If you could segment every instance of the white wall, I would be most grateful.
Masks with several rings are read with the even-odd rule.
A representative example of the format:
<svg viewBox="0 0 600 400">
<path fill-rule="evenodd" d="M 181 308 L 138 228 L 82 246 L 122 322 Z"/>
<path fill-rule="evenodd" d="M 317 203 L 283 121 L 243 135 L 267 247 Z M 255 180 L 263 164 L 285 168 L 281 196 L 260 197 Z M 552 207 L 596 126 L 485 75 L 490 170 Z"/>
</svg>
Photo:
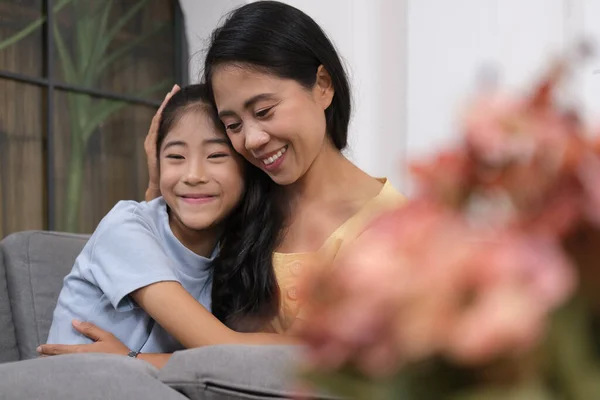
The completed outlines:
<svg viewBox="0 0 600 400">
<path fill-rule="evenodd" d="M 362 168 L 375 176 L 388 176 L 395 184 L 399 184 L 400 164 L 400 155 L 405 146 L 405 67 L 404 42 L 398 39 L 405 37 L 405 26 L 406 0 L 288 0 L 287 3 L 299 8 L 315 19 L 323 28 L 333 41 L 348 68 L 353 89 L 354 111 L 350 129 L 350 147 L 347 154 Z M 247 1 L 182 0 L 182 8 L 185 14 L 191 55 L 205 47 L 205 40 L 216 25 L 223 13 Z M 195 57 L 190 70 L 191 82 L 196 81 L 201 57 Z"/>
<path fill-rule="evenodd" d="M 402 191 L 411 192 L 406 170 L 408 160 L 425 156 L 440 145 L 452 141 L 458 115 L 461 109 L 475 92 L 479 75 L 493 67 L 498 73 L 502 86 L 514 89 L 527 89 L 525 84 L 548 65 L 548 61 L 577 39 L 585 35 L 600 39 L 600 0 L 287 0 L 286 2 L 303 10 L 317 21 L 329 35 L 347 64 L 353 87 L 355 109 L 350 131 L 350 157 L 362 168 L 373 175 L 389 177 Z M 244 1 L 182 0 L 188 21 L 188 31 L 205 38 L 216 24 L 221 13 Z M 597 59 L 582 69 L 576 82 L 574 94 L 582 100 L 588 117 L 598 115 L 596 120 L 600 122 L 600 64 Z M 200 41 L 190 41 L 191 50 L 199 48 Z"/>
<path fill-rule="evenodd" d="M 409 0 L 408 35 L 408 89 L 407 94 L 408 114 L 406 152 L 410 158 L 426 156 L 439 144 L 448 142 L 456 138 L 453 133 L 461 109 L 475 92 L 478 82 L 477 77 L 487 68 L 492 67 L 498 72 L 500 87 L 517 91 L 528 90 L 528 83 L 549 66 L 551 61 L 584 37 L 600 38 L 600 0 L 455 0 L 448 2 L 441 0 Z M 589 119 L 594 114 L 600 123 L 600 66 L 597 59 L 582 67 L 571 94 L 573 100 L 582 104 Z M 402 186 L 409 189 L 408 180 Z"/>
<path fill-rule="evenodd" d="M 400 163 L 406 140 L 405 136 L 406 114 L 405 96 L 406 90 L 406 48 L 404 39 L 406 35 L 406 0 L 287 0 L 285 2 L 300 9 L 312 17 L 325 31 L 333 42 L 345 62 L 350 78 L 353 93 L 354 107 L 349 134 L 349 147 L 347 154 L 357 165 L 374 176 L 388 176 L 395 185 L 399 186 L 402 170 Z"/>
<path fill-rule="evenodd" d="M 197 83 L 199 78 L 205 50 L 207 45 L 207 40 L 211 32 L 219 23 L 225 14 L 242 4 L 246 4 L 246 0 L 180 0 L 180 4 L 183 12 L 186 24 L 186 31 L 188 42 L 188 50 L 190 57 L 190 61 L 189 75 L 190 83 Z"/>
<path fill-rule="evenodd" d="M 568 6 L 565 10 L 565 18 L 568 38 L 572 41 L 584 37 L 589 38 L 595 43 L 596 49 L 596 57 L 590 62 L 583 67 L 578 76 L 577 85 L 577 91 L 581 96 L 582 102 L 582 106 L 586 114 L 586 118 L 597 126 L 600 122 L 600 21 L 600 0 L 569 0 Z"/>
</svg>

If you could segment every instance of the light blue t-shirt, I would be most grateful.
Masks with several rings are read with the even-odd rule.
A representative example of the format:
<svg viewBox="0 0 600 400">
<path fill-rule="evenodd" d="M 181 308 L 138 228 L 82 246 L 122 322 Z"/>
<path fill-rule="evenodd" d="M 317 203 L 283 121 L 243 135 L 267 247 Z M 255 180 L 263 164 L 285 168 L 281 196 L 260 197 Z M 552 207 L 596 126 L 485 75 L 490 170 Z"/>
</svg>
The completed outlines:
<svg viewBox="0 0 600 400">
<path fill-rule="evenodd" d="M 210 259 L 199 256 L 184 246 L 173 234 L 169 226 L 166 202 L 161 198 L 147 202 L 121 201 L 105 216 L 76 260 L 72 271 L 65 278 L 55 311 L 47 343 L 58 344 L 82 344 L 93 342 L 72 328 L 72 320 L 88 321 L 112 333 L 131 350 L 162 353 L 171 352 L 183 349 L 179 342 L 152 320 L 150 316 L 133 301 L 129 294 L 138 289 L 160 281 L 177 281 L 210 312 L 210 296 L 212 280 L 211 265 L 216 253 L 216 248 Z"/>
</svg>

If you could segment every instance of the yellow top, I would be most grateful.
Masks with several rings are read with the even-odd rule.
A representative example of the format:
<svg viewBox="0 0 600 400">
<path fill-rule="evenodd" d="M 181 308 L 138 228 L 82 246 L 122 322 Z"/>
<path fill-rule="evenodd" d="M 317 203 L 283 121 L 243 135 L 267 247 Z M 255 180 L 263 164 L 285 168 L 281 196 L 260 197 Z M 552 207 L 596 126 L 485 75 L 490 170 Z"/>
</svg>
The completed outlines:
<svg viewBox="0 0 600 400">
<path fill-rule="evenodd" d="M 282 253 L 274 252 L 273 257 L 273 264 L 281 295 L 280 314 L 271 323 L 272 330 L 281 333 L 286 331 L 296 318 L 301 318 L 296 287 L 298 278 L 304 269 L 316 265 L 330 265 L 331 262 L 323 262 L 323 260 L 334 260 L 339 250 L 359 236 L 369 223 L 384 212 L 397 206 L 404 201 L 404 197 L 391 185 L 386 178 L 379 179 L 384 185 L 379 194 L 370 200 L 355 214 L 335 230 L 329 237 L 318 251 L 303 253 Z"/>
</svg>

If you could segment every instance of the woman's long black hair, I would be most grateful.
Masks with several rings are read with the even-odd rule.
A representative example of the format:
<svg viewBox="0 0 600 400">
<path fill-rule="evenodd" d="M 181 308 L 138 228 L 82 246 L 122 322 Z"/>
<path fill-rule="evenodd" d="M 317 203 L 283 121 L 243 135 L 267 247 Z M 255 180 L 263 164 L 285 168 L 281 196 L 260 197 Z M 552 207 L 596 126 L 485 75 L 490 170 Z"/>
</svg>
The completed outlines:
<svg viewBox="0 0 600 400">
<path fill-rule="evenodd" d="M 239 331 L 258 331 L 275 316 L 279 309 L 278 287 L 273 268 L 272 256 L 283 228 L 284 219 L 282 209 L 278 204 L 278 186 L 263 171 L 245 161 L 245 189 L 241 201 L 224 222 L 223 234 L 220 239 L 220 248 L 213 271 L 212 302 L 212 313 L 227 325 Z M 210 116 L 216 128 L 225 134 L 223 127 L 210 100 L 206 86 L 202 84 L 186 86 L 173 95 L 163 110 L 157 136 L 157 155 L 166 136 L 182 115 L 193 108 L 197 108 Z"/>
</svg>

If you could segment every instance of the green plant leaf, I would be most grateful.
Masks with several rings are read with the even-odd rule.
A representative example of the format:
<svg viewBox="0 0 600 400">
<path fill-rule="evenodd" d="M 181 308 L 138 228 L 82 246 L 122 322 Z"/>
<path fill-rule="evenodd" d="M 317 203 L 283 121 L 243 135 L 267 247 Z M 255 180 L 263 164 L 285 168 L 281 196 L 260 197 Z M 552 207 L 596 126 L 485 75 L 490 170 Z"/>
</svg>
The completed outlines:
<svg viewBox="0 0 600 400">
<path fill-rule="evenodd" d="M 581 299 L 575 299 L 554 314 L 551 321 L 550 332 L 547 349 L 551 354 L 548 364 L 552 374 L 557 380 L 561 390 L 569 400 L 577 400 L 600 399 L 600 366 L 597 359 L 590 327 L 592 314 Z"/>
<path fill-rule="evenodd" d="M 97 18 L 94 18 L 94 12 L 92 2 L 86 2 L 82 7 L 80 2 L 75 11 L 76 17 L 74 25 L 75 53 L 74 57 L 77 61 L 76 65 L 80 77 L 83 77 L 86 69 L 91 61 L 91 53 L 93 49 L 93 43 L 95 40 L 94 31 L 96 30 Z"/>
<path fill-rule="evenodd" d="M 61 63 L 64 75 L 65 81 L 69 83 L 73 84 L 77 83 L 78 77 L 77 72 L 59 29 L 55 23 L 54 28 L 54 34 L 56 45 Z"/>
<path fill-rule="evenodd" d="M 135 16 L 146 4 L 150 0 L 141 0 L 128 10 L 115 24 L 109 32 L 105 36 L 102 44 L 106 49 L 112 41 L 116 35 L 129 20 Z"/>
<path fill-rule="evenodd" d="M 18 42 L 32 33 L 38 28 L 42 26 L 46 21 L 46 17 L 44 16 L 31 23 L 20 31 L 4 40 L 0 42 L 0 51 Z M 60 0 L 53 8 L 53 12 L 55 13 L 59 11 L 73 0 Z"/>
<path fill-rule="evenodd" d="M 98 106 L 94 106 L 94 117 L 87 122 L 81 131 L 81 137 L 85 145 L 96 128 L 114 113 L 130 104 L 125 102 L 110 100 L 103 100 Z M 170 80 L 165 80 L 141 92 L 137 93 L 136 97 L 144 97 L 160 90 L 166 90 L 169 86 L 171 82 Z"/>
<path fill-rule="evenodd" d="M 93 79 L 97 79 L 100 75 L 101 71 L 98 67 L 99 64 L 104 57 L 104 53 L 106 49 L 102 44 L 103 38 L 107 28 L 108 19 L 112 10 L 113 0 L 107 0 L 103 9 L 98 26 L 97 31 L 95 34 L 96 39 L 92 48 L 90 59 L 84 71 L 82 80 L 84 85 L 90 85 Z"/>
<path fill-rule="evenodd" d="M 404 400 L 417 400 L 406 396 L 398 397 L 397 383 L 394 379 L 373 381 L 367 378 L 363 375 L 347 369 L 343 369 L 338 371 L 311 373 L 306 373 L 302 374 L 304 379 L 315 385 L 325 392 L 344 398 L 350 398 L 354 400 L 393 400 L 397 398 Z"/>
<path fill-rule="evenodd" d="M 98 75 L 106 68 L 116 60 L 133 49 L 134 47 L 148 39 L 152 36 L 156 34 L 168 26 L 168 24 L 164 23 L 155 27 L 151 30 L 131 41 L 130 41 L 116 50 L 109 56 L 105 57 L 101 62 L 98 68 Z"/>
<path fill-rule="evenodd" d="M 470 391 L 457 394 L 449 397 L 448 400 L 559 400 L 541 381 L 530 381 L 517 386 L 505 387 L 501 388 L 497 387 L 486 387 L 474 388 Z"/>
</svg>

